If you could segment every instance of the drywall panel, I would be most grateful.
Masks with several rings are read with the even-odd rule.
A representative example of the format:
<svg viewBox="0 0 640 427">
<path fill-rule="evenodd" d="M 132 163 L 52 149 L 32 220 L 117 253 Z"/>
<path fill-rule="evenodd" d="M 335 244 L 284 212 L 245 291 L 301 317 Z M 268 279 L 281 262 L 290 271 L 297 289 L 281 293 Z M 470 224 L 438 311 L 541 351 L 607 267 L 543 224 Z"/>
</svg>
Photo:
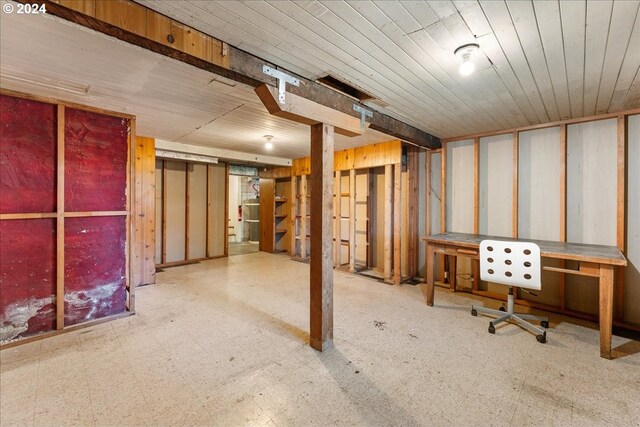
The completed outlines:
<svg viewBox="0 0 640 427">
<path fill-rule="evenodd" d="M 189 259 L 197 259 L 206 257 L 206 225 L 207 203 L 207 166 L 203 164 L 188 163 L 189 172 L 188 176 L 189 180 L 189 221 L 189 233 L 188 237 L 189 247 L 189 251 L 188 255 Z"/>
<path fill-rule="evenodd" d="M 226 200 L 226 163 L 220 163 L 218 164 L 210 165 L 209 187 L 210 195 L 210 200 L 209 233 L 209 247 L 210 251 L 209 256 L 213 257 L 225 255 L 225 227 L 227 227 L 226 220 L 225 206 Z"/>
<path fill-rule="evenodd" d="M 418 153 L 418 180 L 417 184 L 418 188 L 418 236 L 421 237 L 426 235 L 426 200 L 427 196 L 426 181 L 426 151 L 423 150 Z M 424 264 L 426 253 L 426 246 L 425 242 L 418 238 L 417 272 L 415 273 L 420 277 L 424 277 Z"/>
<path fill-rule="evenodd" d="M 467 233 L 473 233 L 473 225 L 474 221 L 473 217 L 474 199 L 474 144 L 473 140 L 465 140 L 446 144 L 446 230 L 449 231 Z M 440 230 L 439 227 L 431 231 Z"/>
<path fill-rule="evenodd" d="M 558 241 L 560 237 L 560 180 L 564 162 L 561 144 L 561 131 L 559 127 L 520 132 L 519 137 L 519 161 L 518 172 L 519 176 L 518 199 L 518 237 L 525 239 L 534 239 Z M 560 274 L 543 270 L 542 275 L 542 289 L 536 292 L 536 296 L 522 292 L 520 298 L 556 306 L 560 304 L 560 293 L 559 284 Z M 548 266 L 561 267 L 561 262 L 550 259 L 543 259 L 543 265 Z"/>
<path fill-rule="evenodd" d="M 616 245 L 617 187 L 617 119 L 613 119 L 590 122 L 568 126 L 567 133 L 567 241 L 574 242 L 607 245 Z"/>
<path fill-rule="evenodd" d="M 162 238 L 164 218 L 163 217 L 163 169 L 163 160 L 156 160 L 156 168 L 155 179 L 156 183 L 155 188 L 155 225 L 156 223 L 155 232 L 156 237 L 155 240 L 155 264 L 162 264 Z"/>
<path fill-rule="evenodd" d="M 31 219 L 29 220 L 10 220 L 0 221 L 0 343 L 55 329 L 56 253 L 55 219 Z"/>
<path fill-rule="evenodd" d="M 65 325 L 72 325 L 115 314 L 125 312 L 126 292 L 126 218 L 122 216 L 114 217 L 86 217 L 65 219 Z"/>
<path fill-rule="evenodd" d="M 367 236 L 368 220 L 368 189 L 369 185 L 368 180 L 368 170 L 356 170 L 356 236 L 355 261 L 358 266 L 367 266 L 367 254 L 368 240 Z"/>
<path fill-rule="evenodd" d="M 518 236 L 522 238 L 557 241 L 560 237 L 560 182 L 564 159 L 562 158 L 561 131 L 558 127 L 523 132 L 519 133 L 518 200 Z"/>
<path fill-rule="evenodd" d="M 640 203 L 640 115 L 628 116 L 628 134 L 627 179 L 627 212 L 626 255 L 628 264 L 625 270 L 624 287 L 624 320 L 635 323 L 640 325 Z"/>
<path fill-rule="evenodd" d="M 128 152 L 128 120 L 70 108 L 65 108 L 65 211 L 126 211 L 127 170 Z"/>
<path fill-rule="evenodd" d="M 480 138 L 479 145 L 479 234 L 508 237 L 512 236 L 513 181 L 514 167 L 513 138 L 511 134 Z M 473 170 L 473 162 L 469 168 Z"/>
<path fill-rule="evenodd" d="M 616 245 L 617 190 L 617 119 L 604 120 L 567 126 L 567 240 L 572 242 L 608 245 Z M 598 288 L 596 279 L 584 277 L 567 275 L 565 280 L 566 284 L 567 307 L 574 310 L 597 314 L 598 302 Z"/>
<path fill-rule="evenodd" d="M 166 240 L 165 247 L 165 263 L 181 261 L 185 261 L 185 254 L 186 200 L 186 163 L 165 160 L 165 212 L 166 216 L 165 221 Z"/>
<path fill-rule="evenodd" d="M 0 213 L 19 213 L 52 212 L 56 211 L 56 135 L 57 129 L 56 106 L 38 102 L 0 95 Z"/>
</svg>

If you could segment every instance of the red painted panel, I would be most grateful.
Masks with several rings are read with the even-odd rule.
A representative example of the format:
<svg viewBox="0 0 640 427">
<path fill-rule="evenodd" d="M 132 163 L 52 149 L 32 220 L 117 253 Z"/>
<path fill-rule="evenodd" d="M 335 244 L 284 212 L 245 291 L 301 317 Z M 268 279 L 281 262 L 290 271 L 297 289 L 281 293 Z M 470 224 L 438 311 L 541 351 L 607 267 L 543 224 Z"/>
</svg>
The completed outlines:
<svg viewBox="0 0 640 427">
<path fill-rule="evenodd" d="M 128 120 L 74 109 L 66 109 L 65 140 L 65 211 L 109 211 L 126 209 L 127 145 L 127 132 Z"/>
<path fill-rule="evenodd" d="M 71 325 L 119 313 L 125 311 L 126 294 L 125 263 L 126 222 L 125 217 L 88 217 L 86 218 L 66 218 L 65 223 L 65 325 Z"/>
<path fill-rule="evenodd" d="M 55 176 L 57 123 L 57 113 L 55 105 L 26 100 L 0 94 L 0 213 L 17 213 L 54 212 L 56 208 Z"/>
<path fill-rule="evenodd" d="M 0 341 L 4 342 L 17 338 L 52 330 L 55 326 L 56 249 L 55 219 L 34 219 L 32 220 L 6 220 L 0 222 Z"/>
</svg>

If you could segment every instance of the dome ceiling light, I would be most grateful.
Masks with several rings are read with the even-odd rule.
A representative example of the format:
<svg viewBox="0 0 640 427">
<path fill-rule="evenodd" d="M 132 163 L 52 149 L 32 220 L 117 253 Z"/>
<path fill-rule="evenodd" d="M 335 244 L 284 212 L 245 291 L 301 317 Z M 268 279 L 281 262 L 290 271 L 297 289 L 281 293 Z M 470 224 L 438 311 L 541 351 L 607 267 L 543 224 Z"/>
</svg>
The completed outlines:
<svg viewBox="0 0 640 427">
<path fill-rule="evenodd" d="M 472 60 L 472 55 L 479 50 L 479 45 L 475 43 L 470 43 L 461 46 L 457 48 L 454 52 L 456 56 L 462 59 L 459 69 L 459 73 L 463 76 L 467 76 L 471 74 L 475 71 L 475 64 Z"/>
</svg>

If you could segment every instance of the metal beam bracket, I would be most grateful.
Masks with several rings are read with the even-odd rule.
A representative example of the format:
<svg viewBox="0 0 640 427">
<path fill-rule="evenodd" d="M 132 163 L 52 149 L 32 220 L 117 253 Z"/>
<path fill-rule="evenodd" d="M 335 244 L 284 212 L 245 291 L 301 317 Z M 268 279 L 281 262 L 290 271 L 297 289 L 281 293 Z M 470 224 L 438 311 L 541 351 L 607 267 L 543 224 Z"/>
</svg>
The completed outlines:
<svg viewBox="0 0 640 427">
<path fill-rule="evenodd" d="M 295 86 L 299 86 L 300 83 L 298 78 L 293 77 L 283 72 L 270 67 L 266 65 L 263 65 L 263 73 L 270 76 L 275 77 L 278 81 L 278 99 L 280 104 L 285 104 L 285 95 L 286 83 L 288 83 Z"/>
<path fill-rule="evenodd" d="M 361 129 L 363 133 L 365 130 L 365 117 L 373 118 L 373 112 L 364 108 L 357 104 L 353 104 L 353 110 L 361 114 Z"/>
</svg>

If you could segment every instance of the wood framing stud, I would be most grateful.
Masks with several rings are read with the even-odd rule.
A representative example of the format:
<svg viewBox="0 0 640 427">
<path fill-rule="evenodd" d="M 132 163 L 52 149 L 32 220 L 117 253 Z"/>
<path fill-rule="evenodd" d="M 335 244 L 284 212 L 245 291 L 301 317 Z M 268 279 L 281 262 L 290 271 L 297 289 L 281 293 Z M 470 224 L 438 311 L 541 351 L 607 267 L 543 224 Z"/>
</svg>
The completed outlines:
<svg viewBox="0 0 640 427">
<path fill-rule="evenodd" d="M 57 216 L 56 239 L 57 248 L 56 263 L 56 271 L 57 275 L 56 288 L 56 329 L 60 330 L 64 329 L 64 323 L 65 279 L 65 225 L 64 221 L 65 201 L 65 184 L 64 180 L 65 174 L 65 107 L 59 104 L 57 107 Z"/>
<path fill-rule="evenodd" d="M 393 276 L 393 280 L 394 284 L 399 285 L 402 279 L 401 268 L 401 193 L 402 165 L 399 163 L 394 165 L 394 170 L 393 175 L 394 179 L 393 194 Z"/>
<path fill-rule="evenodd" d="M 340 267 L 341 263 L 341 192 L 341 171 L 335 171 L 334 188 L 334 231 L 335 235 L 334 242 L 334 268 Z"/>
<path fill-rule="evenodd" d="M 384 178 L 384 217 L 383 250 L 384 258 L 383 267 L 384 279 L 389 281 L 392 277 L 392 259 L 393 261 L 392 244 L 393 218 L 392 213 L 393 207 L 392 203 L 393 199 L 393 165 L 385 165 Z"/>
<path fill-rule="evenodd" d="M 300 179 L 300 258 L 305 259 L 307 258 L 306 241 L 307 243 L 307 179 L 307 175 L 303 175 Z"/>
<path fill-rule="evenodd" d="M 334 210 L 333 201 L 333 168 L 334 130 L 333 126 L 325 124 L 311 125 L 311 161 L 312 165 L 311 184 L 311 211 L 317 214 L 311 224 L 310 297 L 310 345 L 318 351 L 324 351 L 332 346 L 333 338 L 333 252 L 332 214 Z"/>
<path fill-rule="evenodd" d="M 356 171 L 352 168 L 349 172 L 349 248 L 349 271 L 355 272 L 356 244 L 356 190 Z"/>
</svg>

